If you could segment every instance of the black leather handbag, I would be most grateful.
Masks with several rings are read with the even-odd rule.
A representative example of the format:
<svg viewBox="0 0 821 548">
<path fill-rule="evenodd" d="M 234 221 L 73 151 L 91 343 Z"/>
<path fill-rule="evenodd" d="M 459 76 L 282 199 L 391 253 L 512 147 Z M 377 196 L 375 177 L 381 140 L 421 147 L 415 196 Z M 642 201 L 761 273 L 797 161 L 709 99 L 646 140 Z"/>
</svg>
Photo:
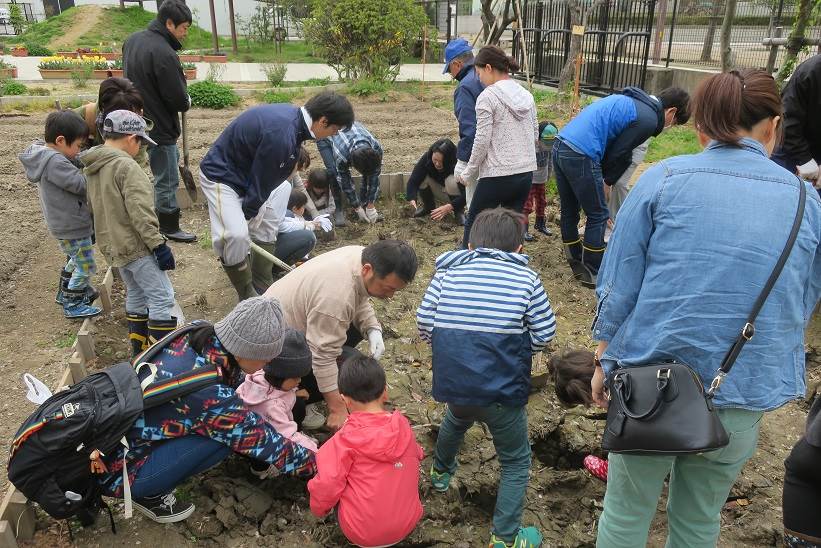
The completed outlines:
<svg viewBox="0 0 821 548">
<path fill-rule="evenodd" d="M 740 333 L 723 360 L 715 378 L 706 392 L 698 374 L 686 364 L 675 362 L 660 362 L 637 366 L 617 367 L 608 375 L 609 403 L 606 426 L 602 442 L 603 449 L 616 453 L 654 455 L 692 454 L 718 449 L 729 444 L 729 438 L 712 403 L 713 395 L 732 367 L 743 347 L 755 334 L 754 322 L 783 268 L 795 242 L 803 218 L 806 196 L 805 184 L 800 180 L 799 205 L 788 240 L 775 267 L 755 303 Z"/>
</svg>

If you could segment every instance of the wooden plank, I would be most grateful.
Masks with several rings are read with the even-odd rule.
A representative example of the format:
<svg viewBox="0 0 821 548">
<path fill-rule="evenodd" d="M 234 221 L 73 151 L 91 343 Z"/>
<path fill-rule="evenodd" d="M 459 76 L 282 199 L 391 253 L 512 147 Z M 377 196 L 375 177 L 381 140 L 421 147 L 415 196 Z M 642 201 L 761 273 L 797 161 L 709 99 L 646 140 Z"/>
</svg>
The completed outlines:
<svg viewBox="0 0 821 548">
<path fill-rule="evenodd" d="M 93 323 L 92 319 L 88 317 L 83 323 L 77 334 L 78 350 L 84 362 L 88 363 L 96 359 L 96 355 L 93 336 L 91 330 Z"/>
<path fill-rule="evenodd" d="M 4 499 L 0 511 L 0 521 L 5 521 L 9 523 L 12 528 L 12 534 L 16 533 L 16 540 L 29 540 L 33 537 L 36 523 L 36 514 L 24 495 L 11 486 Z"/>
<path fill-rule="evenodd" d="M 102 283 L 98 288 L 100 295 L 99 300 L 104 313 L 110 313 L 112 309 L 111 299 L 114 275 L 113 270 L 110 266 L 107 270 Z"/>
<path fill-rule="evenodd" d="M 53 391 L 55 393 L 61 391 L 65 387 L 71 386 L 75 382 L 73 377 L 73 373 L 70 367 L 66 367 L 60 379 L 55 387 Z"/>
<path fill-rule="evenodd" d="M 15 535 L 14 536 L 14 531 L 11 525 L 8 521 L 0 521 L 0 548 L 18 548 L 18 546 Z"/>
<path fill-rule="evenodd" d="M 69 360 L 69 370 L 72 382 L 76 382 L 88 376 L 86 364 L 79 352 L 74 352 Z"/>
</svg>

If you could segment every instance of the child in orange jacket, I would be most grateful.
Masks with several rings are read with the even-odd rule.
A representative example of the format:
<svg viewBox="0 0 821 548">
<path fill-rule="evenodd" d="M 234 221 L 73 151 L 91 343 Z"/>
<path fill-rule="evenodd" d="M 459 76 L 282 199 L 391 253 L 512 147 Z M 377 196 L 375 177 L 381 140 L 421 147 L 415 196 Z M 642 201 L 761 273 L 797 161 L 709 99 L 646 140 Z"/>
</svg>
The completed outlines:
<svg viewBox="0 0 821 548">
<path fill-rule="evenodd" d="M 324 516 L 337 506 L 340 528 L 350 542 L 361 547 L 385 547 L 397 544 L 409 535 L 421 518 L 423 511 L 419 495 L 419 464 L 424 456 L 422 448 L 416 441 L 408 420 L 398 411 L 387 413 L 382 406 L 387 400 L 386 377 L 381 365 L 374 358 L 356 355 L 347 360 L 339 370 L 338 387 L 350 414 L 342 428 L 320 448 L 317 457 L 318 474 L 308 482 L 311 512 L 318 517 Z"/>
</svg>

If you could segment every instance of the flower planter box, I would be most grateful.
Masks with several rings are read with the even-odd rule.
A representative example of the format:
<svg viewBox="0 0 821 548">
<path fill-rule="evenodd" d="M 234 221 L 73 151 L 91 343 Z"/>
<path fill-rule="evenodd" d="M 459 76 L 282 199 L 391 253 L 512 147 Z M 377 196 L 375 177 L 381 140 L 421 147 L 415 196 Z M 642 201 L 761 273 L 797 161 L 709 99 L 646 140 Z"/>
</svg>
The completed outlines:
<svg viewBox="0 0 821 548">
<path fill-rule="evenodd" d="M 118 52 L 102 52 L 98 53 L 93 53 L 88 56 L 100 56 L 107 60 L 116 60 L 121 58 L 122 54 Z"/>
<path fill-rule="evenodd" d="M 202 61 L 209 63 L 227 63 L 227 55 L 224 54 L 220 55 L 216 55 L 202 54 Z"/>
<path fill-rule="evenodd" d="M 70 79 L 72 71 L 67 69 L 38 69 L 43 79 Z M 92 73 L 91 78 L 100 80 L 108 78 L 110 72 L 112 77 L 123 77 L 123 69 L 100 69 L 98 70 L 93 70 Z"/>
<path fill-rule="evenodd" d="M 196 68 L 194 69 L 188 69 L 184 70 L 184 73 L 187 80 L 192 80 L 196 79 L 197 74 L 197 70 Z"/>
<path fill-rule="evenodd" d="M 123 77 L 123 69 L 115 69 L 95 69 L 93 72 L 93 78 L 98 79 L 106 79 L 110 77 Z"/>
<path fill-rule="evenodd" d="M 11 49 L 11 55 L 15 57 L 24 57 L 28 55 L 28 51 L 27 48 L 23 47 L 15 47 Z"/>
<path fill-rule="evenodd" d="M 198 54 L 180 54 L 179 57 L 181 62 L 200 62 L 202 59 L 202 55 Z"/>
<path fill-rule="evenodd" d="M 59 51 L 56 53 L 56 57 L 57 56 L 65 58 L 76 58 L 80 55 L 75 51 Z"/>
<path fill-rule="evenodd" d="M 18 78 L 18 67 L 13 67 L 11 68 L 0 68 L 0 79 L 13 78 Z"/>
</svg>

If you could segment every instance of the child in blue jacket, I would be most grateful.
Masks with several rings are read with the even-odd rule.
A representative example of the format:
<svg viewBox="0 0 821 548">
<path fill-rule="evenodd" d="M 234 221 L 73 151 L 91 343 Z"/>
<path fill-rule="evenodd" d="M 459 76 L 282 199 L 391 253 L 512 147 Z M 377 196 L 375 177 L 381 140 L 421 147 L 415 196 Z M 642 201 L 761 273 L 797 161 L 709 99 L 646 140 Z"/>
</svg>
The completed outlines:
<svg viewBox="0 0 821 548">
<path fill-rule="evenodd" d="M 521 254 L 525 222 L 523 216 L 509 209 L 496 208 L 483 211 L 476 219 L 471 231 L 468 249 L 448 252 L 436 259 L 436 272 L 417 311 L 417 322 L 421 338 L 432 344 L 433 362 L 433 396 L 438 401 L 447 403 L 446 415 L 441 425 L 430 475 L 434 490 L 445 492 L 456 469 L 456 456 L 466 432 L 475 421 L 484 422 L 490 430 L 502 469 L 490 542 L 490 548 L 508 547 L 528 548 L 540 545 L 542 536 L 535 527 L 520 527 L 531 458 L 528 436 L 526 406 L 529 392 L 532 354 L 541 350 L 555 335 L 555 318 L 538 274 L 527 267 L 528 256 Z"/>
</svg>

